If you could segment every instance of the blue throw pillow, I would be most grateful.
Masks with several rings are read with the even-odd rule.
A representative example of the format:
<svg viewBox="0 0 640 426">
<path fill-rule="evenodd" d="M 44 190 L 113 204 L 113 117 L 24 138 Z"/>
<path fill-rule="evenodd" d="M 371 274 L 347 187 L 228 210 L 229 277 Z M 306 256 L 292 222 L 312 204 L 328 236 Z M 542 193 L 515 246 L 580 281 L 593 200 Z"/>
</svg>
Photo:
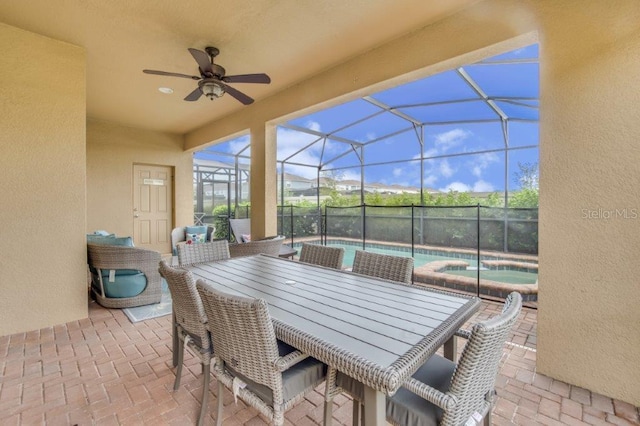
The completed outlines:
<svg viewBox="0 0 640 426">
<path fill-rule="evenodd" d="M 198 234 L 206 234 L 207 232 L 207 226 L 189 226 L 185 227 L 185 237 L 189 235 Z"/>
</svg>

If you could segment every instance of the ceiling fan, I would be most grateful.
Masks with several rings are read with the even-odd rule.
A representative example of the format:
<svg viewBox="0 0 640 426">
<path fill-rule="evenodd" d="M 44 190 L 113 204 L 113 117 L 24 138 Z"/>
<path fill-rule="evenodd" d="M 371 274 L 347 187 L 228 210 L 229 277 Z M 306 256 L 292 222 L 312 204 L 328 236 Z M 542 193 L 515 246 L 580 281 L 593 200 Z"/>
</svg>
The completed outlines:
<svg viewBox="0 0 640 426">
<path fill-rule="evenodd" d="M 206 47 L 204 51 L 192 48 L 188 49 L 191 54 L 198 64 L 200 76 L 195 76 L 177 73 L 144 69 L 143 72 L 149 74 L 186 78 L 194 80 L 198 80 L 198 87 L 183 99 L 186 101 L 196 101 L 203 95 L 212 100 L 220 97 L 227 93 L 245 105 L 249 105 L 255 101 L 252 98 L 230 86 L 226 83 L 253 83 L 268 84 L 272 81 L 269 76 L 263 73 L 225 76 L 225 69 L 221 66 L 214 63 L 214 59 L 219 53 L 219 49 L 212 47 Z"/>
</svg>

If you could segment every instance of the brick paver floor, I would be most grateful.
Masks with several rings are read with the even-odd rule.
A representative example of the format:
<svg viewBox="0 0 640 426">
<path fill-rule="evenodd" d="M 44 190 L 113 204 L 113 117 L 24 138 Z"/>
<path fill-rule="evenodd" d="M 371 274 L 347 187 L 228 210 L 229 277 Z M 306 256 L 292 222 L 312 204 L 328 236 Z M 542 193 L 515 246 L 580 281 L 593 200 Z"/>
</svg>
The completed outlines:
<svg viewBox="0 0 640 426">
<path fill-rule="evenodd" d="M 201 393 L 201 372 L 198 360 L 187 353 L 180 390 L 173 392 L 174 370 L 172 366 L 170 315 L 134 324 L 118 309 L 108 310 L 92 302 L 87 319 L 40 330 L 0 337 L 0 425 L 181 425 L 196 424 Z M 509 342 L 505 345 L 501 368 L 497 382 L 498 399 L 494 411 L 493 422 L 497 425 L 523 424 L 616 425 L 640 424 L 638 408 L 544 376 L 536 373 L 536 311 L 524 308 Z M 286 414 L 286 425 L 319 425 L 322 421 L 324 388 L 320 387 Z M 229 391 L 224 393 L 225 426 L 266 424 L 256 411 L 239 401 L 236 405 Z M 347 397 L 341 396 L 334 401 L 334 423 L 346 425 L 351 423 L 351 402 Z M 483 307 L 472 320 L 484 319 L 497 313 L 502 305 L 483 301 Z M 215 423 L 216 388 L 214 380 L 210 388 L 208 425 Z"/>
</svg>

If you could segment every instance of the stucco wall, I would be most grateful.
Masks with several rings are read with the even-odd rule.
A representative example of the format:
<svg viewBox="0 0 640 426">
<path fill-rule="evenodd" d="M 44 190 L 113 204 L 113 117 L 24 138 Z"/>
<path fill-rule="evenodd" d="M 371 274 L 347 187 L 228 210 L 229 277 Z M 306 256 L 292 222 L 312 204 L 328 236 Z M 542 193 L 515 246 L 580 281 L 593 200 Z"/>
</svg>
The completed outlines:
<svg viewBox="0 0 640 426">
<path fill-rule="evenodd" d="M 539 372 L 640 406 L 640 281 L 637 270 L 640 245 L 640 98 L 640 1 L 631 9 L 628 2 L 616 2 L 619 8 L 612 8 L 604 1 L 597 7 L 591 2 L 581 2 L 580 7 L 547 19 L 541 62 L 543 66 L 541 110 L 540 255 L 537 368 Z M 589 17 L 573 24 L 568 18 L 573 15 Z M 607 35 L 617 34 L 616 43 L 606 43 Z"/>
<path fill-rule="evenodd" d="M 85 54 L 83 49 L 9 26 L 0 23 L 0 75 L 2 79 L 0 86 L 0 168 L 2 175 L 0 182 L 0 294 L 0 336 L 73 321 L 87 316 L 85 217 Z"/>
<path fill-rule="evenodd" d="M 640 252 L 640 219 L 583 219 L 584 210 L 627 210 L 627 214 L 640 213 L 637 189 L 640 185 L 639 159 L 640 123 L 638 119 L 640 64 L 640 4 L 637 0 L 595 1 L 563 0 L 486 0 L 478 3 L 441 21 L 374 49 L 229 116 L 186 134 L 186 145 L 190 150 L 249 128 L 257 135 L 258 123 L 268 123 L 342 102 L 400 82 L 432 74 L 533 42 L 531 34 L 536 32 L 540 41 L 541 87 L 540 274 L 540 297 L 538 317 L 538 372 L 640 406 L 640 332 L 640 310 L 637 306 L 640 294 L 635 260 Z M 252 150 L 252 168 L 263 169 L 264 158 L 257 158 L 257 151 Z M 255 214 L 273 215 L 276 207 L 270 207 Z M 259 199 L 272 199 L 272 194 L 260 194 Z M 271 138 L 258 138 L 268 144 Z M 275 185 L 263 188 L 275 191 Z"/>
<path fill-rule="evenodd" d="M 175 183 L 174 197 L 175 201 L 174 209 L 175 223 L 185 225 L 193 223 L 193 169 L 192 154 L 184 152 L 182 136 L 132 128 L 90 119 L 87 123 L 87 232 L 102 229 L 124 236 L 133 236 L 133 164 L 173 166 Z"/>
</svg>

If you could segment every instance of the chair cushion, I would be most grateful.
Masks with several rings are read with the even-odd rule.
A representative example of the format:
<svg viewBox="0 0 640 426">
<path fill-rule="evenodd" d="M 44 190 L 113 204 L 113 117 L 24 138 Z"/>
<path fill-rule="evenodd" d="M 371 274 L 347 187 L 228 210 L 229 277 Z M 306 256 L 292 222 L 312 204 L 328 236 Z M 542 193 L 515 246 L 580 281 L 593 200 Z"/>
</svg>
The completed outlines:
<svg viewBox="0 0 640 426">
<path fill-rule="evenodd" d="M 123 298 L 136 296 L 144 290 L 147 284 L 146 276 L 142 272 L 130 270 L 116 270 L 114 283 L 109 281 L 109 270 L 106 271 L 106 276 L 104 275 L 105 271 L 102 271 L 103 279 L 103 283 L 106 297 L 113 298 Z M 120 274 L 121 271 L 125 272 L 124 274 Z"/>
<path fill-rule="evenodd" d="M 283 379 L 283 398 L 285 402 L 301 393 L 306 389 L 313 386 L 321 381 L 326 374 L 326 365 L 312 357 L 308 357 L 282 373 Z M 273 394 L 271 389 L 264 385 L 255 382 L 236 372 L 227 365 L 226 367 L 232 376 L 236 376 L 246 383 L 248 388 L 262 399 L 266 403 L 271 406 L 273 405 Z M 294 348 L 284 342 L 278 341 L 279 356 L 283 356 L 294 351 Z"/>
<path fill-rule="evenodd" d="M 443 416 L 443 410 L 404 388 L 400 388 L 393 396 L 386 398 L 386 418 L 396 423 L 409 426 L 434 426 L 438 425 Z M 413 374 L 414 378 L 444 393 L 448 392 L 451 380 L 456 364 L 449 360 L 438 355 L 434 355 Z M 362 384 L 356 380 L 342 373 L 338 372 L 335 383 L 362 402 L 364 397 L 364 389 Z"/>
<path fill-rule="evenodd" d="M 141 271 L 140 270 L 128 269 L 117 269 L 115 273 L 116 277 L 128 275 L 136 275 L 141 273 Z M 106 269 L 102 269 L 101 272 L 103 279 L 108 279 L 108 278 L 110 274 L 110 270 Z"/>
</svg>

